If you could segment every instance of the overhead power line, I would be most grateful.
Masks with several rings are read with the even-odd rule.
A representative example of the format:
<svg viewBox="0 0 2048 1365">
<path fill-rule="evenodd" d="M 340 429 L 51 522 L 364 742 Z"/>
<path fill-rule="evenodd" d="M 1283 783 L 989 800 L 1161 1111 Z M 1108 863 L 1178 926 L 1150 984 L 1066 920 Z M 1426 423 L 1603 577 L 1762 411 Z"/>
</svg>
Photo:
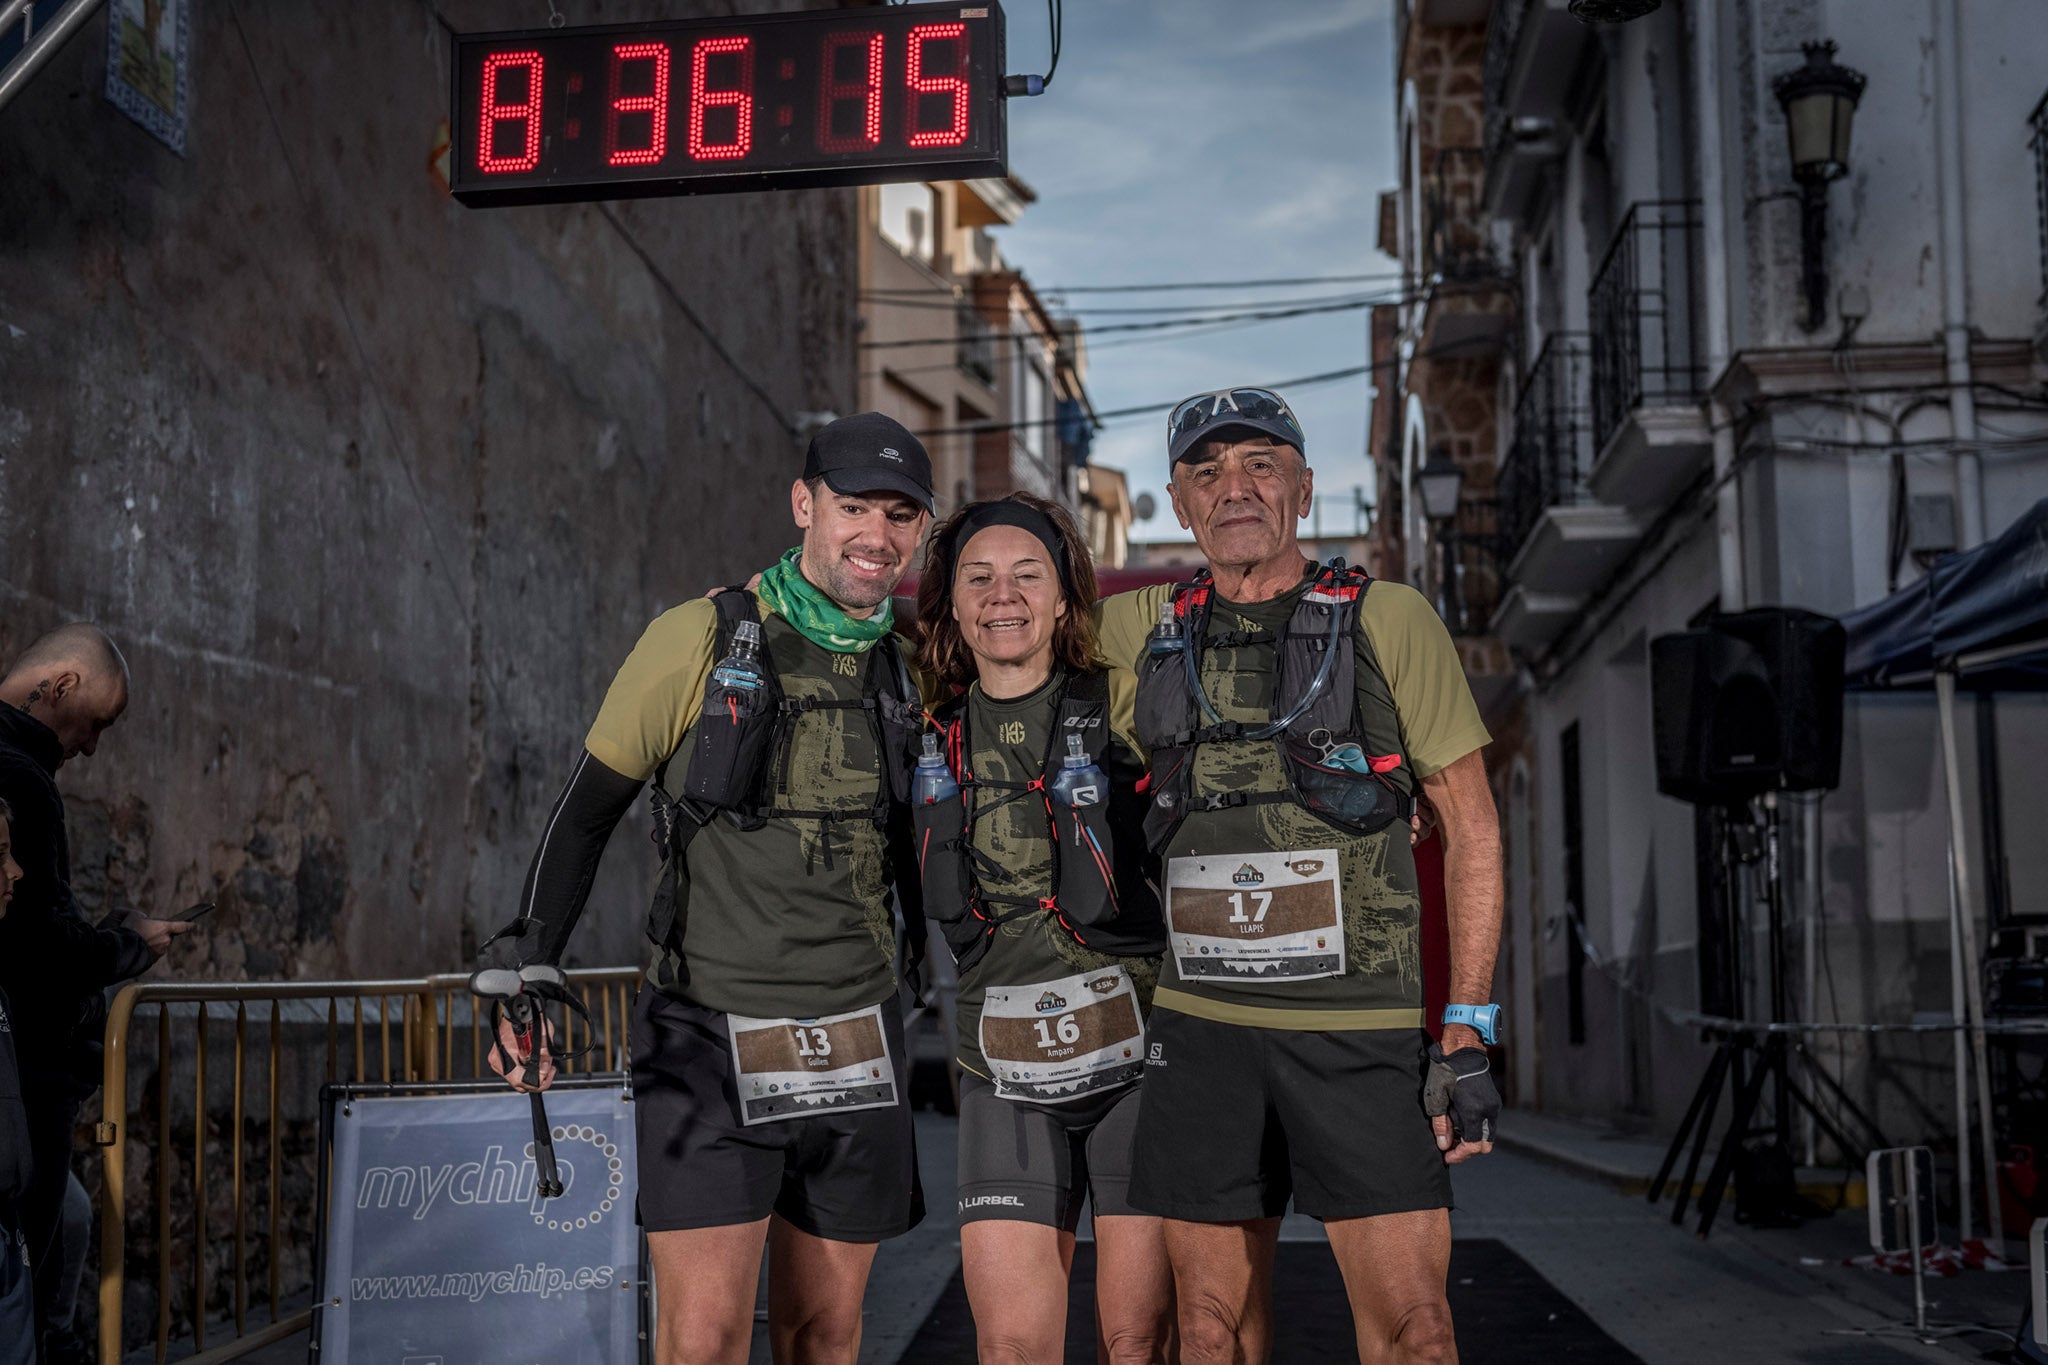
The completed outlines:
<svg viewBox="0 0 2048 1365">
<path fill-rule="evenodd" d="M 1345 294 L 1300 297 L 1293 299 L 1244 299 L 1222 302 L 1119 307 L 1086 305 L 1062 311 L 1091 316 L 1114 315 L 1146 315 L 1180 313 L 1199 313 L 1221 309 L 1257 310 L 1278 307 L 1296 307 L 1316 304 L 1380 300 L 1381 295 L 1363 295 L 1353 291 Z M 968 305 L 966 300 L 942 300 L 864 296 L 869 303 L 895 308 L 952 311 Z"/>
<path fill-rule="evenodd" d="M 986 423 L 929 429 L 913 433 L 922 438 L 947 435 L 991 433 L 1057 425 L 1058 418 L 998 423 Z M 1284 380 L 1260 387 L 1296 390 L 1359 376 L 1377 368 L 1374 364 L 1368 363 L 1314 375 Z M 1095 412 L 1096 426 L 1111 420 L 1168 411 L 1183 399 L 1178 399 Z"/>
<path fill-rule="evenodd" d="M 1206 289 L 1283 287 L 1302 287 L 1314 285 L 1367 283 L 1403 278 L 1403 271 L 1390 270 L 1380 272 L 1283 278 L 1163 282 L 1102 285 L 1034 286 L 1034 290 L 1042 297 L 1084 293 L 1162 292 Z M 902 287 L 865 290 L 870 297 L 895 294 L 916 295 L 929 294 L 929 288 Z"/>
<path fill-rule="evenodd" d="M 1086 329 L 1085 336 L 1092 338 L 1106 334 L 1194 327 L 1223 322 L 1273 319 L 1362 309 L 1373 305 L 1375 300 L 1365 299 L 1333 304 L 1325 304 L 1299 308 L 1251 311 L 1108 325 Z M 956 344 L 961 339 L 956 333 L 942 336 L 862 342 L 859 347 L 864 350 L 898 349 L 908 347 Z"/>
</svg>

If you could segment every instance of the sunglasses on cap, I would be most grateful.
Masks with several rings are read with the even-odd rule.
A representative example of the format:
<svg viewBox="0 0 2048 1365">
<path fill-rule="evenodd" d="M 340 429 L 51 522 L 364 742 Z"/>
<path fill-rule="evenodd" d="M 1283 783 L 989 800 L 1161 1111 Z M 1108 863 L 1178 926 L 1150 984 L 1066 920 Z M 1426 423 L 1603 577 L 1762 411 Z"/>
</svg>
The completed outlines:
<svg viewBox="0 0 2048 1365">
<path fill-rule="evenodd" d="M 1286 436 L 1299 446 L 1303 439 L 1300 424 L 1286 401 L 1270 389 L 1242 387 L 1197 394 L 1179 402 L 1168 417 L 1168 444 L 1176 460 L 1202 431 L 1220 425 L 1251 425 L 1277 436 Z"/>
</svg>

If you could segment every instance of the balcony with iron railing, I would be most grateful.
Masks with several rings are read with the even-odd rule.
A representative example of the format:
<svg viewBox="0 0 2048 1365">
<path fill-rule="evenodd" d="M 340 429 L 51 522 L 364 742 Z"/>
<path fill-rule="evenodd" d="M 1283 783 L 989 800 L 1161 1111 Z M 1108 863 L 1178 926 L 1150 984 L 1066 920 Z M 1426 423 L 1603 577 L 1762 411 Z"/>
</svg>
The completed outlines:
<svg viewBox="0 0 2048 1365">
<path fill-rule="evenodd" d="M 1425 296 L 1417 349 L 1423 357 L 1451 353 L 1469 355 L 1497 352 L 1506 335 L 1514 309 L 1513 281 L 1496 251 L 1484 202 L 1485 162 L 1481 148 L 1470 146 L 1454 146 L 1438 149 L 1424 193 L 1424 223 L 1420 264 Z"/>
<path fill-rule="evenodd" d="M 1569 14 L 1565 0 L 1496 0 L 1489 22 L 1482 77 L 1484 103 L 1483 140 L 1488 168 L 1487 203 L 1496 214 L 1512 217 L 1537 179 L 1535 172 L 1562 149 L 1553 131 L 1573 93 L 1572 81 L 1588 38 L 1586 27 Z"/>
<path fill-rule="evenodd" d="M 1531 652 L 1543 646 L 1577 614 L 1588 595 L 1609 577 L 1641 535 L 1641 524 L 1625 510 L 1600 504 L 1587 483 L 1593 455 L 1591 393 L 1592 343 L 1584 333 L 1556 333 L 1547 338 L 1526 373 L 1514 414 L 1513 432 L 1498 477 L 1499 543 L 1505 564 L 1502 600 L 1493 618 L 1494 630 L 1516 648 Z"/>
<path fill-rule="evenodd" d="M 1710 435 L 1702 401 L 1706 375 L 1700 323 L 1700 206 L 1698 201 L 1647 201 L 1630 207 L 1596 272 L 1587 299 L 1592 338 L 1591 391 L 1592 442 L 1596 460 L 1589 473 L 1590 489 L 1599 500 L 1625 507 L 1660 508 L 1693 480 L 1710 455 Z"/>
<path fill-rule="evenodd" d="M 958 366 L 963 373 L 992 388 L 996 377 L 996 329 L 970 307 L 961 307 L 957 317 L 956 357 Z"/>
</svg>

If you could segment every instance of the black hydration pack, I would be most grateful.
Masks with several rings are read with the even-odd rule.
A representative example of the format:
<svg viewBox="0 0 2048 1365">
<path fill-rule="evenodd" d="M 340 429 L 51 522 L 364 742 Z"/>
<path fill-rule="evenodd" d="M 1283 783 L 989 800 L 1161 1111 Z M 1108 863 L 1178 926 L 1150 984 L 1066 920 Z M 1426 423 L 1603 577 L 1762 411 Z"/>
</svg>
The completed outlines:
<svg viewBox="0 0 2048 1365">
<path fill-rule="evenodd" d="M 1370 576 L 1334 558 L 1299 598 L 1279 639 L 1261 631 L 1207 636 L 1214 589 L 1206 567 L 1192 581 L 1176 585 L 1171 604 L 1185 644 L 1179 649 L 1148 652 L 1140 667 L 1135 716 L 1138 738 L 1151 752 L 1150 799 L 1143 828 L 1151 850 L 1161 854 L 1189 813 L 1291 799 L 1346 832 L 1369 835 L 1413 813 L 1412 795 L 1386 776 L 1404 761 L 1398 751 L 1375 756 L 1357 711 L 1354 633 Z M 1262 723 L 1222 721 L 1212 707 L 1200 683 L 1202 655 L 1207 648 L 1241 646 L 1274 642 L 1277 673 L 1271 719 Z M 1280 791 L 1193 793 L 1191 778 L 1195 748 L 1215 741 L 1272 739 L 1279 749 L 1287 785 Z M 1328 762 L 1328 754 L 1344 745 L 1356 745 L 1373 771 L 1363 774 Z"/>
<path fill-rule="evenodd" d="M 1107 773 L 1105 759 L 1111 740 L 1107 675 L 1092 672 L 1067 674 L 1059 685 L 1055 716 L 1039 776 L 1021 784 L 979 777 L 971 771 L 973 740 L 969 731 L 970 699 L 963 693 L 934 716 L 944 734 L 947 760 L 962 790 L 947 801 L 912 808 L 917 856 L 922 876 L 925 912 L 940 923 L 959 969 L 964 972 L 983 958 L 999 925 L 1020 918 L 1044 914 L 1079 945 L 1111 955 L 1134 956 L 1162 951 L 1160 933 L 1143 931 L 1153 894 L 1139 859 L 1142 851 L 1117 845 L 1115 826 L 1129 827 L 1136 812 L 1122 808 L 1139 797 L 1112 789 L 1092 805 L 1068 806 L 1054 802 L 1050 789 L 1065 763 L 1068 735 L 1078 735 L 1091 762 Z M 1046 898 L 992 895 L 981 888 L 981 871 L 1001 872 L 971 843 L 970 792 L 1000 792 L 999 798 L 971 808 L 980 817 L 1011 801 L 1037 802 L 1044 809 L 1052 845 L 1052 894 Z"/>
<path fill-rule="evenodd" d="M 664 867 L 648 917 L 647 934 L 658 948 L 678 939 L 687 914 L 689 875 L 683 854 L 699 830 L 718 817 L 741 829 L 757 829 L 772 820 L 809 819 L 826 822 L 822 844 L 825 864 L 831 866 L 831 826 L 845 820 L 872 820 L 889 837 L 907 807 L 913 746 L 922 724 L 921 697 L 899 653 L 893 634 L 886 634 L 867 652 L 867 671 L 859 700 L 791 699 L 782 690 L 764 637 L 757 662 L 764 683 L 759 689 L 727 688 L 708 676 L 680 797 L 672 797 L 666 789 L 667 762 L 657 770 L 651 789 L 655 843 Z M 809 711 L 862 711 L 873 736 L 881 768 L 873 801 L 868 808 L 818 809 L 805 806 L 801 793 L 788 790 L 796 719 Z M 729 588 L 716 594 L 717 626 L 712 659 L 725 659 L 740 622 L 761 623 L 755 599 L 745 589 Z M 914 951 L 921 947 L 922 916 L 908 912 Z"/>
</svg>

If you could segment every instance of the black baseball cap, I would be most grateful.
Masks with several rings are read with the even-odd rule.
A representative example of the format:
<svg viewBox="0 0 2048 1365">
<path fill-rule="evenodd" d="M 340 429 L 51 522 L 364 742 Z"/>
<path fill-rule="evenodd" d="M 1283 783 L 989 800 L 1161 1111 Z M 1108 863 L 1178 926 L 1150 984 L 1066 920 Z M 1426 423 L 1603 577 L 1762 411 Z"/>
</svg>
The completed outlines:
<svg viewBox="0 0 2048 1365">
<path fill-rule="evenodd" d="M 819 430 L 808 443 L 803 478 L 821 477 L 834 492 L 852 497 L 882 491 L 895 492 L 914 499 L 929 513 L 934 510 L 931 463 L 923 443 L 901 423 L 879 412 L 866 412 L 838 419 Z"/>
</svg>

